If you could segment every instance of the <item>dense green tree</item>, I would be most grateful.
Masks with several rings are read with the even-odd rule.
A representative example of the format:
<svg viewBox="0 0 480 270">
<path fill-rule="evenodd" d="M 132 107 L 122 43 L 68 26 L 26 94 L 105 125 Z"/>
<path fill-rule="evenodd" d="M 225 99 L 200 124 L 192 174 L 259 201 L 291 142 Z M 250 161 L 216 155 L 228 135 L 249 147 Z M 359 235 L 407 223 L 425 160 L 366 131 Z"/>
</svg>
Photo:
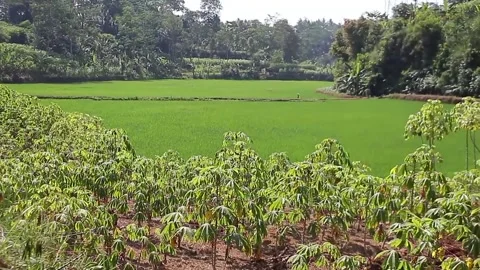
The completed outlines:
<svg viewBox="0 0 480 270">
<path fill-rule="evenodd" d="M 400 3 L 399 5 L 395 6 L 392 8 L 393 18 L 396 18 L 409 19 L 413 17 L 415 10 L 415 5 L 410 3 Z"/>
<path fill-rule="evenodd" d="M 274 27 L 276 31 L 275 32 L 279 37 L 279 43 L 281 48 L 283 52 L 283 60 L 287 63 L 292 63 L 298 57 L 299 43 L 299 38 L 294 28 L 287 22 L 287 21 L 283 20 L 276 23 Z"/>
<path fill-rule="evenodd" d="M 311 21 L 307 20 L 299 20 L 295 27 L 300 41 L 299 56 L 301 61 L 312 60 L 324 63 L 331 63 L 333 60 L 329 54 L 329 51 L 335 35 L 334 35 L 340 26 L 331 20 L 328 21 L 324 20 Z"/>
<path fill-rule="evenodd" d="M 8 6 L 5 0 L 0 0 L 0 20 L 5 21 L 8 19 Z"/>
<path fill-rule="evenodd" d="M 32 3 L 32 11 L 34 15 L 34 23 L 35 45 L 38 49 L 71 57 L 80 50 L 77 33 L 80 28 L 79 21 L 79 17 L 75 16 L 75 10 L 73 5 L 69 4 L 71 2 L 67 0 L 38 0 Z"/>
<path fill-rule="evenodd" d="M 31 7 L 32 2 L 29 0 L 4 0 L 0 2 L 0 15 L 3 14 L 3 19 L 9 22 L 14 24 L 18 24 L 27 20 L 32 22 L 33 16 Z"/>
<path fill-rule="evenodd" d="M 49 75 L 47 79 L 63 80 L 80 79 L 125 78 L 130 79 L 173 77 L 179 76 L 184 70 L 192 69 L 195 77 L 195 63 L 200 63 L 197 58 L 232 59 L 245 61 L 240 64 L 235 62 L 220 64 L 206 61 L 201 65 L 207 65 L 206 70 L 214 69 L 216 76 L 230 76 L 234 70 L 238 76 L 239 69 L 248 74 L 249 78 L 259 78 L 264 69 L 275 76 L 285 76 L 277 74 L 289 74 L 287 78 L 295 79 L 315 77 L 320 74 L 332 74 L 328 69 L 323 69 L 320 65 L 332 63 L 332 59 L 327 50 L 333 40 L 334 30 L 340 27 L 331 21 L 321 21 L 311 22 L 303 19 L 298 26 L 290 25 L 286 20 L 272 17 L 266 21 L 238 19 L 234 21 L 222 22 L 220 15 L 222 5 L 220 0 L 203 0 L 199 10 L 190 10 L 185 7 L 184 0 L 153 0 L 149 1 L 127 0 L 35 0 L 0 0 L 0 42 L 33 45 L 35 50 L 44 51 L 49 56 L 63 60 L 69 66 L 62 66 L 63 75 L 57 71 Z M 270 66 L 271 61 L 295 64 L 307 61 L 320 64 L 313 67 L 306 63 L 309 73 L 302 68 Z M 27 80 L 39 79 L 38 74 L 29 74 L 28 69 L 24 69 L 21 77 Z M 2 80 L 11 79 L 11 75 L 2 74 Z M 33 50 L 29 46 L 25 51 Z"/>
<path fill-rule="evenodd" d="M 480 54 L 478 50 L 480 43 L 479 35 L 480 27 L 480 0 L 471 1 L 445 1 L 447 5 L 439 6 L 435 3 L 426 3 L 415 5 L 403 3 L 394 7 L 392 18 L 388 19 L 381 16 L 363 16 L 356 20 L 348 20 L 336 35 L 331 50 L 332 54 L 338 59 L 335 69 L 336 88 L 340 91 L 352 94 L 367 93 L 374 95 L 380 95 L 396 92 L 404 92 L 424 94 L 435 94 L 480 95 Z M 361 82 L 356 85 L 352 82 Z"/>
<path fill-rule="evenodd" d="M 118 25 L 116 19 L 116 18 L 121 12 L 121 5 L 120 0 L 103 0 L 102 3 L 101 7 L 100 20 L 100 29 L 102 32 L 110 34 L 115 35 L 118 33 Z"/>
<path fill-rule="evenodd" d="M 213 52 L 216 49 L 217 45 L 216 33 L 220 31 L 221 27 L 221 22 L 219 13 L 222 9 L 222 6 L 220 0 L 201 0 L 201 10 L 200 12 L 203 25 L 203 33 L 206 37 L 203 44 L 207 47 L 209 51 Z"/>
</svg>

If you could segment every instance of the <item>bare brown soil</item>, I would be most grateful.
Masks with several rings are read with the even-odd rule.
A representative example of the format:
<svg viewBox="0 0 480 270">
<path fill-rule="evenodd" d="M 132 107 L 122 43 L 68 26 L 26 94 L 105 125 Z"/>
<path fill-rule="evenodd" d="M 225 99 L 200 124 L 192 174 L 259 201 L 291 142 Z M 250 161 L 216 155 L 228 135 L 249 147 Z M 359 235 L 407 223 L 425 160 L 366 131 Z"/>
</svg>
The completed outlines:
<svg viewBox="0 0 480 270">
<path fill-rule="evenodd" d="M 301 241 L 300 237 L 292 236 L 288 237 L 285 245 L 276 247 L 275 242 L 275 227 L 268 227 L 269 234 L 263 242 L 262 255 L 259 260 L 248 256 L 241 251 L 234 248 L 230 250 L 229 259 L 225 258 L 226 245 L 220 241 L 218 242 L 216 255 L 217 261 L 217 269 L 275 270 L 284 270 L 289 269 L 287 261 L 290 256 L 294 255 Z M 388 244 L 380 243 L 376 241 L 367 233 L 366 241 L 364 243 L 364 224 L 358 228 L 351 228 L 348 233 L 348 241 L 345 237 L 334 239 L 329 229 L 326 229 L 323 238 L 324 242 L 328 241 L 340 247 L 343 255 L 359 255 L 368 258 L 369 262 L 365 269 L 373 270 L 381 269 L 381 261 L 375 261 L 374 257 L 383 250 L 389 248 Z M 163 264 L 157 269 L 174 270 L 178 269 L 187 270 L 208 270 L 212 269 L 211 259 L 212 257 L 212 248 L 210 244 L 198 243 L 183 240 L 179 249 L 178 247 L 176 256 L 168 256 Z M 466 254 L 460 243 L 451 237 L 447 237 L 442 240 L 446 250 L 445 255 L 448 257 L 462 257 Z M 155 230 L 161 227 L 160 221 L 155 219 L 148 224 L 151 229 L 151 233 L 150 238 L 153 243 L 158 243 L 158 239 L 155 234 Z M 130 217 L 124 216 L 118 219 L 117 225 L 121 230 L 129 224 L 135 223 Z M 130 261 L 139 269 L 155 269 L 146 261 Z M 140 254 L 142 246 L 138 243 L 129 242 L 128 247 L 134 249 L 137 254 Z M 314 238 L 306 237 L 305 243 L 322 243 L 321 236 Z M 315 270 L 328 270 L 325 268 L 318 268 L 312 263 L 310 269 Z M 402 252 L 403 256 L 407 256 L 406 252 Z"/>
</svg>

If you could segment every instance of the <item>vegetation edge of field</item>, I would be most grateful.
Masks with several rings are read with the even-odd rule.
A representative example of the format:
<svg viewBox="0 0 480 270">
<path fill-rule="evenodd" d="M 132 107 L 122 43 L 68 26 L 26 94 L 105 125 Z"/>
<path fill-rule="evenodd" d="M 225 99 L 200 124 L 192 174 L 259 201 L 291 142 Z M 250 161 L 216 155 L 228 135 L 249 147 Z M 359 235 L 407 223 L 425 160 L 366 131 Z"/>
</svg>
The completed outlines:
<svg viewBox="0 0 480 270">
<path fill-rule="evenodd" d="M 305 98 L 292 99 L 278 98 L 244 98 L 222 97 L 170 97 L 166 96 L 160 97 L 143 97 L 139 96 L 133 97 L 122 97 L 100 96 L 68 96 L 46 95 L 32 95 L 40 99 L 64 99 L 95 100 L 102 101 L 100 100 L 119 101 L 173 101 L 234 101 L 267 102 L 323 102 L 332 99 L 322 98 L 315 99 Z"/>
</svg>

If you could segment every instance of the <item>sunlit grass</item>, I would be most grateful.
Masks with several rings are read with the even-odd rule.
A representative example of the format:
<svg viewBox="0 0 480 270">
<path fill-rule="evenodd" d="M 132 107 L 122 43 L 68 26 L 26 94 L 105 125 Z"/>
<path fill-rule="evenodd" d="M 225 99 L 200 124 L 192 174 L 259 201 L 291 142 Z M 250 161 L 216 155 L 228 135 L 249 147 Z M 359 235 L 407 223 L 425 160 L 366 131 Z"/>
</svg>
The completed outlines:
<svg viewBox="0 0 480 270">
<path fill-rule="evenodd" d="M 339 100 L 310 103 L 211 101 L 207 102 L 194 102 L 118 101 L 64 100 L 44 100 L 45 103 L 57 102 L 64 110 L 83 112 L 101 117 L 108 127 L 125 129 L 131 139 L 139 154 L 150 156 L 159 155 L 170 149 L 176 150 L 185 158 L 195 155 L 204 155 L 213 156 L 221 145 L 224 131 L 244 131 L 254 140 L 254 147 L 264 158 L 275 152 L 286 152 L 292 160 L 299 161 L 314 150 L 314 146 L 326 138 L 337 138 L 346 148 L 353 159 L 362 161 L 373 169 L 372 173 L 381 176 L 386 175 L 392 167 L 401 162 L 405 156 L 421 145 L 421 141 L 417 139 L 405 141 L 403 135 L 404 127 L 409 115 L 418 111 L 423 103 L 397 100 L 373 99 L 371 100 Z M 445 173 L 464 169 L 464 134 L 452 134 L 439 144 L 438 149 L 446 160 L 440 167 Z"/>
<path fill-rule="evenodd" d="M 244 81 L 222 80 L 157 80 L 155 81 L 126 81 L 96 82 L 65 84 L 11 84 L 9 87 L 20 92 L 35 95 L 68 96 L 101 96 L 124 97 L 214 97 L 251 98 L 297 98 L 297 93 L 302 98 L 326 98 L 330 97 L 316 92 L 319 88 L 323 88 L 331 86 L 332 82 L 310 81 Z"/>
</svg>

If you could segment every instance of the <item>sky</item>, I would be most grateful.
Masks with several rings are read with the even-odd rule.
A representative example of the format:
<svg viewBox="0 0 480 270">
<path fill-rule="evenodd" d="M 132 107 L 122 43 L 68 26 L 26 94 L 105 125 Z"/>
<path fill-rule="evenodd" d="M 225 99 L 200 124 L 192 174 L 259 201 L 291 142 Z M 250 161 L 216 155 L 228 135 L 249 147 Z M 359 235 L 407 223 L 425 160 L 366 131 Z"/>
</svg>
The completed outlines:
<svg viewBox="0 0 480 270">
<path fill-rule="evenodd" d="M 365 11 L 378 11 L 383 12 L 391 10 L 391 6 L 401 2 L 413 2 L 410 0 L 221 0 L 223 7 L 221 14 L 222 21 L 230 21 L 238 18 L 245 19 L 256 19 L 263 21 L 269 15 L 279 15 L 280 18 L 288 19 L 289 23 L 294 24 L 300 19 L 305 18 L 312 20 L 321 19 L 325 18 L 326 20 L 331 19 L 340 24 L 345 18 L 352 19 L 360 17 Z M 200 6 L 200 0 L 185 0 L 186 6 L 190 9 L 197 10 Z"/>
</svg>

